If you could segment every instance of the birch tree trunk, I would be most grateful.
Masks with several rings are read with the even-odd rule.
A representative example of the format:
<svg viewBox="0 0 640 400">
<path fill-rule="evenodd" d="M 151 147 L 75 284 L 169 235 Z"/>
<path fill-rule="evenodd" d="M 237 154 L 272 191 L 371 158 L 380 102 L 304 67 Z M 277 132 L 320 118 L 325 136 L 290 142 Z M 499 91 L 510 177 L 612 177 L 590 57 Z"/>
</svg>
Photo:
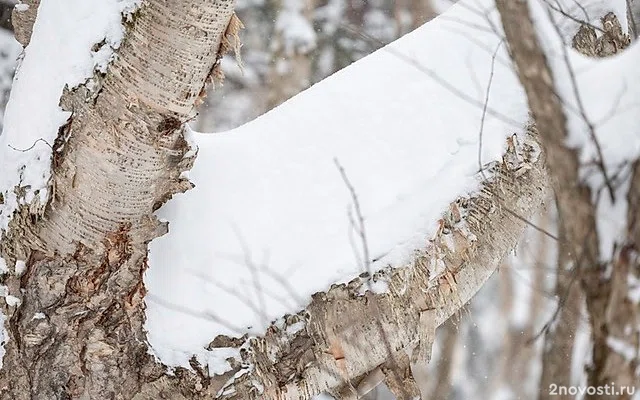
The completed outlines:
<svg viewBox="0 0 640 400">
<path fill-rule="evenodd" d="M 54 195 L 42 211 L 23 205 L 13 217 L 0 245 L 2 256 L 12 264 L 19 260 L 26 260 L 26 271 L 9 275 L 5 283 L 11 293 L 20 298 L 20 304 L 4 304 L 8 334 L 4 364 L 0 372 L 0 399 L 104 399 L 155 398 L 148 395 L 153 388 L 175 384 L 170 398 L 194 397 L 207 391 L 208 382 L 200 382 L 194 374 L 178 372 L 173 378 L 164 377 L 164 368 L 149 354 L 143 329 L 145 291 L 143 282 L 148 242 L 167 230 L 153 215 L 153 211 L 174 194 L 190 188 L 190 183 L 179 176 L 192 165 L 193 158 L 186 156 L 190 149 L 184 137 L 183 124 L 194 115 L 194 104 L 220 56 L 220 45 L 233 13 L 233 0 L 199 1 L 148 0 L 134 15 L 116 59 L 110 66 L 98 90 L 81 86 L 62 95 L 61 107 L 73 113 L 53 147 L 52 171 Z M 24 32 L 23 43 L 27 42 L 35 18 L 36 2 L 23 18 L 15 18 L 16 32 Z"/>
</svg>

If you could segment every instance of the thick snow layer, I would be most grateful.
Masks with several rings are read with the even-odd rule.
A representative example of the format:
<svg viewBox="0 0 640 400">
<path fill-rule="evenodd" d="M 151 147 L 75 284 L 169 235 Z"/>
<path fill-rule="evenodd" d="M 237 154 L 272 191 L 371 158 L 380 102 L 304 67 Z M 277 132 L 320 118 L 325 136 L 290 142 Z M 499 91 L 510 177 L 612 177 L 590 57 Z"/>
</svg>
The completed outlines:
<svg viewBox="0 0 640 400">
<path fill-rule="evenodd" d="M 362 271 L 362 245 L 352 229 L 348 212 L 353 201 L 334 161 L 342 165 L 359 198 L 366 226 L 371 259 L 379 261 L 373 267 L 404 262 L 435 232 L 436 222 L 447 205 L 459 195 L 475 190 L 482 110 L 492 66 L 496 67 L 488 103 L 493 115 L 508 115 L 510 119 L 487 116 L 482 143 L 482 163 L 496 160 L 502 155 L 506 136 L 523 129 L 528 113 L 523 93 L 507 62 L 506 50 L 479 9 L 492 3 L 472 1 L 450 8 L 449 19 L 437 19 L 387 47 L 341 71 L 252 122 L 227 133 L 194 135 L 200 152 L 190 176 L 196 188 L 176 197 L 160 210 L 159 217 L 170 221 L 169 234 L 152 242 L 150 252 L 148 315 L 149 338 L 158 356 L 169 365 L 185 364 L 194 352 L 219 367 L 219 359 L 206 355 L 202 348 L 218 334 L 261 333 L 272 319 L 304 307 L 312 293 L 327 289 L 332 282 L 348 281 Z M 450 87 L 466 94 L 472 101 L 457 96 Z M 491 56 L 500 47 L 494 64 Z"/>
<path fill-rule="evenodd" d="M 362 271 L 362 246 L 348 217 L 353 201 L 335 163 L 342 164 L 362 207 L 373 268 L 403 262 L 433 234 L 437 219 L 450 201 L 479 187 L 475 176 L 479 165 L 500 158 L 506 136 L 521 130 L 527 120 L 526 100 L 493 27 L 499 25 L 492 0 L 466 0 L 450 8 L 447 14 L 313 87 L 269 113 L 233 131 L 214 135 L 194 134 L 200 155 L 190 175 L 197 188 L 177 197 L 160 210 L 159 216 L 170 221 L 170 234 L 152 242 L 150 253 L 148 320 L 149 337 L 159 358 L 171 365 L 186 365 L 194 353 L 216 373 L 226 369 L 224 358 L 234 355 L 226 349 L 206 353 L 204 346 L 218 334 L 261 333 L 271 320 L 305 306 L 311 293 L 327 289 L 332 282 L 347 281 Z M 64 87 L 85 83 L 96 69 L 103 70 L 122 37 L 121 12 L 131 10 L 134 0 L 42 0 L 33 34 L 15 81 L 0 141 L 0 190 L 5 200 L 0 209 L 0 229 L 4 229 L 18 204 L 13 188 L 17 185 L 28 187 L 26 201 L 47 196 L 51 150 L 58 128 L 69 116 L 57 106 Z M 613 164 L 638 155 L 638 134 L 632 121 L 640 96 L 631 75 L 639 51 L 637 47 L 608 61 L 587 60 L 570 52 L 586 109 Z M 570 116 L 571 144 L 583 146 L 585 160 L 595 153 L 584 138 L 584 123 Z M 482 107 L 492 75 L 489 108 L 480 145 Z M 619 2 L 587 1 L 587 10 L 613 5 L 619 13 Z M 555 30 L 543 30 L 553 51 Z M 570 89 L 559 90 L 571 106 Z M 92 53 L 92 47 L 105 39 L 106 46 Z M 495 64 L 491 55 L 498 48 Z"/>
<path fill-rule="evenodd" d="M 65 86 L 73 87 L 83 83 L 93 76 L 94 69 L 104 70 L 114 48 L 118 47 L 123 35 L 121 21 L 123 12 L 130 12 L 138 0 L 41 0 L 30 43 L 24 51 L 24 57 L 16 74 L 9 102 L 5 112 L 3 133 L 0 138 L 0 192 L 4 198 L 4 205 L 0 205 L 0 229 L 6 229 L 9 221 L 20 200 L 15 197 L 14 186 L 27 187 L 25 202 L 29 202 L 38 195 L 43 203 L 48 195 L 52 146 L 60 126 L 64 124 L 70 113 L 62 111 L 59 106 L 59 101 Z M 95 51 L 91 48 L 104 40 L 105 45 Z"/>
</svg>

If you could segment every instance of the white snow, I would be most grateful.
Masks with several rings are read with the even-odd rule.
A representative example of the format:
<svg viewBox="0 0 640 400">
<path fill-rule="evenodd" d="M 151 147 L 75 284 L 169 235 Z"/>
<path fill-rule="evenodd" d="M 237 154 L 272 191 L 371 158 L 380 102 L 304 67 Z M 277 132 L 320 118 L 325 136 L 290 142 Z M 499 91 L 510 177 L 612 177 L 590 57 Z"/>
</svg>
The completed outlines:
<svg viewBox="0 0 640 400">
<path fill-rule="evenodd" d="M 3 297 L 8 305 L 11 307 L 20 305 L 21 301 L 18 297 L 14 296 L 9 293 L 9 288 L 5 285 L 0 285 L 0 297 Z M 5 337 L 7 336 L 2 336 Z"/>
<path fill-rule="evenodd" d="M 46 319 L 46 315 L 44 313 L 40 312 L 37 313 L 36 312 L 32 318 L 32 320 Z"/>
<path fill-rule="evenodd" d="M 37 195 L 43 204 L 49 195 L 47 186 L 50 178 L 51 148 L 57 135 L 59 127 L 65 123 L 70 113 L 62 111 L 58 105 L 64 86 L 75 87 L 92 77 L 95 69 L 104 70 L 114 49 L 118 47 L 123 35 L 121 22 L 122 12 L 130 13 L 139 0 L 41 0 L 30 43 L 24 51 L 24 57 L 15 78 L 10 99 L 5 112 L 4 127 L 0 140 L 0 192 L 4 198 L 4 205 L 0 205 L 0 229 L 6 229 L 9 221 L 20 202 L 31 202 Z M 18 199 L 13 190 L 16 185 L 27 188 L 25 199 Z M 92 54 L 92 47 L 104 40 L 105 46 Z M 34 117 L 33 110 L 37 110 L 37 117 Z"/>
<path fill-rule="evenodd" d="M 310 294 L 327 289 L 332 282 L 347 281 L 362 272 L 362 244 L 350 225 L 348 213 L 353 202 L 334 161 L 339 160 L 357 194 L 365 221 L 370 252 L 375 268 L 404 262 L 434 234 L 438 218 L 453 199 L 477 188 L 479 135 L 482 110 L 494 52 L 500 41 L 495 34 L 475 29 L 474 25 L 488 26 L 488 21 L 474 12 L 476 1 L 449 9 L 458 20 L 469 21 L 468 31 L 476 41 L 450 31 L 460 23 L 440 18 L 318 84 L 269 113 L 233 131 L 213 135 L 195 134 L 200 154 L 189 176 L 197 188 L 177 197 L 159 211 L 160 218 L 170 221 L 170 234 L 151 242 L 150 267 L 146 280 L 149 289 L 147 330 L 156 354 L 168 365 L 186 365 L 193 352 L 206 362 L 204 346 L 218 334 L 261 333 L 272 320 L 288 312 L 296 312 L 308 303 Z M 499 48 L 491 90 L 490 109 L 511 118 L 486 117 L 482 148 L 483 164 L 502 156 L 506 137 L 526 125 L 528 114 L 522 90 L 508 65 L 504 45 Z M 476 103 L 471 103 L 450 92 L 441 81 L 466 93 Z M 441 82 L 426 73 L 424 68 L 435 71 Z"/>
<path fill-rule="evenodd" d="M 21 304 L 21 300 L 18 298 L 12 295 L 6 295 L 5 298 L 5 300 L 8 306 L 12 307 L 17 306 Z"/>
<path fill-rule="evenodd" d="M 26 269 L 26 265 L 25 261 L 21 260 L 17 260 L 15 266 L 15 273 L 17 276 L 21 276 L 24 272 Z"/>
</svg>

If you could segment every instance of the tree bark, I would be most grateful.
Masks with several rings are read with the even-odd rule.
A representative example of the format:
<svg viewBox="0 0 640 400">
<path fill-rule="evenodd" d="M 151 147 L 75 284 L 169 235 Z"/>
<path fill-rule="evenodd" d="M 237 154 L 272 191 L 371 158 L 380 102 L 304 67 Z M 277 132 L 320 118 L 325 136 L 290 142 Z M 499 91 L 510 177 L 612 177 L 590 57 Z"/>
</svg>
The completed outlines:
<svg viewBox="0 0 640 400">
<path fill-rule="evenodd" d="M 447 222 L 460 211 L 448 212 L 442 220 L 447 227 L 423 250 L 418 253 L 411 265 L 385 269 L 376 274 L 374 279 L 381 279 L 389 283 L 389 293 L 358 295 L 359 289 L 366 285 L 368 277 L 360 277 L 345 285 L 335 285 L 328 292 L 316 294 L 307 309 L 287 318 L 285 328 L 272 326 L 265 336 L 235 344 L 248 348 L 242 361 L 252 369 L 231 383 L 222 399 L 270 399 L 287 400 L 308 399 L 313 395 L 359 381 L 388 361 L 390 354 L 404 350 L 427 354 L 419 359 L 427 359 L 431 341 L 420 334 L 442 324 L 471 298 L 493 273 L 508 250 L 515 246 L 527 220 L 537 211 L 547 191 L 547 178 L 541 154 L 536 150 L 535 140 L 530 138 L 527 144 L 511 147 L 503 162 L 495 166 L 495 179 L 485 183 L 484 189 L 478 196 L 451 205 L 462 211 L 471 235 L 466 234 Z M 445 262 L 448 273 L 434 281 L 429 278 L 429 266 L 439 259 Z M 292 335 L 286 333 L 286 326 L 304 323 L 305 328 Z M 531 161 L 525 166 L 511 161 L 523 156 Z M 453 249 L 444 248 L 444 242 L 456 243 Z M 257 381 L 265 391 L 256 393 Z M 417 344 L 421 340 L 428 343 Z"/>
<path fill-rule="evenodd" d="M 40 0 L 23 0 L 20 2 L 24 5 L 20 8 L 13 7 L 11 16 L 11 20 L 16 40 L 25 47 L 28 45 L 31 36 L 33 24 L 34 24 L 40 2 Z"/>
<path fill-rule="evenodd" d="M 153 215 L 154 211 L 174 194 L 192 187 L 179 175 L 190 167 L 194 158 L 186 156 L 190 149 L 184 137 L 183 124 L 192 117 L 194 105 L 206 79 L 219 60 L 220 45 L 233 13 L 233 1 L 219 0 L 214 2 L 149 0 L 135 14 L 116 58 L 98 86 L 91 90 L 83 86 L 63 94 L 60 106 L 73 114 L 61 130 L 54 146 L 52 165 L 54 194 L 42 212 L 23 206 L 14 217 L 1 242 L 1 255 L 12 264 L 19 260 L 26 260 L 26 271 L 10 274 L 5 283 L 10 293 L 20 299 L 20 304 L 4 304 L 8 336 L 4 365 L 0 372 L 0 399 L 117 399 L 144 398 L 150 387 L 166 380 L 178 382 L 183 394 L 204 392 L 209 383 L 179 371 L 173 378 L 163 377 L 164 370 L 148 352 L 143 328 L 145 291 L 143 282 L 148 242 L 167 230 Z M 32 4 L 26 11 L 31 15 L 13 22 L 26 24 L 15 32 L 30 32 L 36 10 Z"/>
<path fill-rule="evenodd" d="M 558 300 L 557 310 L 544 335 L 544 345 L 542 357 L 543 368 L 540 382 L 539 399 L 550 400 L 557 398 L 569 400 L 575 397 L 567 394 L 553 394 L 550 390 L 552 384 L 568 387 L 572 385 L 572 363 L 575 338 L 581 316 L 584 296 L 580 286 L 579 272 L 572 265 L 572 259 L 571 254 L 558 250 L 556 287 L 554 291 Z M 561 243 L 566 241 L 565 235 L 561 232 L 558 239 Z"/>
</svg>

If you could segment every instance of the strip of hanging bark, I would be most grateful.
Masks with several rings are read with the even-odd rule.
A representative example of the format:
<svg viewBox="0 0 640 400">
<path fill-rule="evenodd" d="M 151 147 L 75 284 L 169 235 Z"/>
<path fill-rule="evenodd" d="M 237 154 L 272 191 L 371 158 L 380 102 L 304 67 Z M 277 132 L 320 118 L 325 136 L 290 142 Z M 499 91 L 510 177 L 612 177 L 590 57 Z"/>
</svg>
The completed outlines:
<svg viewBox="0 0 640 400">
<path fill-rule="evenodd" d="M 184 123 L 194 115 L 194 103 L 218 57 L 220 44 L 233 12 L 233 0 L 199 1 L 147 0 L 125 25 L 127 32 L 117 55 L 105 75 L 97 74 L 90 89 L 84 86 L 64 92 L 60 107 L 73 113 L 53 146 L 51 197 L 44 208 L 24 206 L 17 211 L 0 243 L 0 252 L 12 269 L 4 283 L 19 302 L 4 303 L 7 333 L 6 352 L 0 372 L 0 398 L 18 400 L 36 398 L 40 400 L 102 398 L 127 399 L 146 395 L 145 391 L 165 382 L 165 370 L 149 353 L 143 328 L 145 287 L 143 283 L 148 242 L 167 230 L 153 215 L 154 211 L 174 194 L 189 189 L 192 185 L 180 175 L 191 167 L 193 157 L 184 135 Z M 179 369 L 171 379 L 177 384 L 172 400 L 203 391 L 198 374 Z M 15 19 L 16 31 L 30 32 L 33 18 Z M 26 260 L 26 270 L 20 271 L 14 266 L 17 260 Z"/>
<path fill-rule="evenodd" d="M 11 15 L 11 22 L 16 40 L 24 47 L 28 45 L 31 37 L 33 25 L 37 15 L 37 11 L 41 0 L 21 0 L 22 7 L 13 7 Z"/>
<path fill-rule="evenodd" d="M 637 346 L 638 336 L 637 320 L 638 308 L 628 300 L 628 274 L 632 266 L 620 251 L 611 255 L 600 255 L 595 219 L 596 209 L 591 200 L 591 190 L 579 177 L 579 151 L 567 148 L 564 143 L 568 134 L 562 105 L 554 92 L 553 76 L 537 37 L 530 15 L 527 2 L 507 0 L 496 0 L 509 46 L 544 146 L 557 202 L 561 224 L 566 240 L 560 244 L 560 251 L 571 255 L 585 291 L 593 341 L 593 364 L 588 369 L 588 385 L 595 387 L 614 384 L 618 387 L 636 385 L 635 371 L 637 360 L 628 360 L 609 346 L 609 338 L 615 338 Z M 576 48 L 586 48 L 594 55 L 615 53 L 625 47 L 628 43 L 615 16 L 610 14 L 603 18 L 603 25 L 607 32 L 602 41 L 597 40 L 595 33 L 584 26 L 574 42 Z M 639 248 L 634 238 L 629 237 L 627 248 Z M 613 260 L 605 265 L 600 261 L 602 257 Z M 612 272 L 608 277 L 604 272 L 608 265 Z M 608 397 L 598 396 L 598 398 L 628 398 L 624 397 Z M 633 328 L 624 330 L 628 325 Z"/>
</svg>

